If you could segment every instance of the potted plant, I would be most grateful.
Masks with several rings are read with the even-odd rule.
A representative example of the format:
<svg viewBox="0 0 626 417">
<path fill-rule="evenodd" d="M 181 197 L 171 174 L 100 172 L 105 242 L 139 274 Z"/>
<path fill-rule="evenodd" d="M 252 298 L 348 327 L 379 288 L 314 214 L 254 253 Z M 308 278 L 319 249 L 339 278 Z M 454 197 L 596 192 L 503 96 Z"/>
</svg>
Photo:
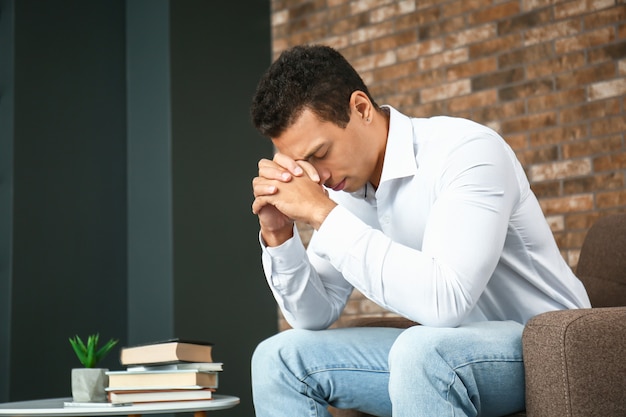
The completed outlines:
<svg viewBox="0 0 626 417">
<path fill-rule="evenodd" d="M 69 341 L 76 355 L 84 368 L 76 368 L 72 369 L 72 396 L 74 402 L 107 402 L 105 389 L 108 385 L 108 377 L 105 373 L 109 370 L 105 368 L 96 368 L 96 366 L 110 351 L 119 341 L 115 339 L 112 339 L 98 349 L 99 337 L 99 333 L 88 336 L 86 345 L 77 334 L 74 338 L 69 338 Z"/>
</svg>

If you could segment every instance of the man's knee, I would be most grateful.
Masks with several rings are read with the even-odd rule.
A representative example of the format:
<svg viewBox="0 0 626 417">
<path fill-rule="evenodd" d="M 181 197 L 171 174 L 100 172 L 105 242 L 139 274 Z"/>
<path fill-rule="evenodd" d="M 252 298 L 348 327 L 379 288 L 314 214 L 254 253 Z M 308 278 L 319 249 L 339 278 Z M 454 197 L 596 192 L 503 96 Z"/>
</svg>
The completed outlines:
<svg viewBox="0 0 626 417">
<path fill-rule="evenodd" d="M 252 371 L 253 375 L 259 372 L 265 373 L 287 365 L 300 357 L 303 348 L 306 348 L 308 342 L 312 336 L 310 331 L 294 329 L 290 329 L 272 336 L 259 344 L 253 353 L 252 358 Z"/>
<path fill-rule="evenodd" d="M 404 331 L 395 341 L 390 351 L 389 358 L 390 369 L 393 371 L 404 369 L 415 369 L 433 361 L 433 356 L 439 356 L 442 349 L 449 341 L 449 334 L 442 329 L 423 326 L 414 326 Z"/>
</svg>

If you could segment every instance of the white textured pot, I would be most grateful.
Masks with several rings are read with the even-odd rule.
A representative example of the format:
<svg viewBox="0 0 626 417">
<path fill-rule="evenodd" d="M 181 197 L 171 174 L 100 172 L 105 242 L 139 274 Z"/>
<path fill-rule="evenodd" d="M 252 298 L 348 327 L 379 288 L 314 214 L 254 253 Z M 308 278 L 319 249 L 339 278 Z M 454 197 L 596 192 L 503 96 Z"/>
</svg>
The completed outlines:
<svg viewBox="0 0 626 417">
<path fill-rule="evenodd" d="M 101 368 L 74 368 L 71 373 L 72 391 L 73 402 L 107 402 L 106 392 L 105 389 L 108 385 L 108 375 L 105 374 L 109 369 Z"/>
</svg>

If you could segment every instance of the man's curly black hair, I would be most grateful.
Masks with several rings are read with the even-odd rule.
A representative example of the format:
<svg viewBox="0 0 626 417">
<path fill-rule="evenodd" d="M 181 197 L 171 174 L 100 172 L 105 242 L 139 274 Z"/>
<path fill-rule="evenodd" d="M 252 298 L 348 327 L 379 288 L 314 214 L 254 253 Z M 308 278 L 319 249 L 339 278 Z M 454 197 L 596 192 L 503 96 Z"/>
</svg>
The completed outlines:
<svg viewBox="0 0 626 417">
<path fill-rule="evenodd" d="M 374 106 L 378 108 L 363 81 L 356 71 L 340 53 L 328 46 L 314 45 L 311 46 L 297 46 L 283 52 L 269 68 L 260 80 L 252 102 L 251 113 L 253 124 L 262 135 L 272 138 L 278 137 L 295 122 L 304 109 L 308 109 L 315 113 L 321 120 L 334 123 L 344 129 L 350 120 L 349 100 L 352 93 L 358 89 L 367 95 Z"/>
</svg>

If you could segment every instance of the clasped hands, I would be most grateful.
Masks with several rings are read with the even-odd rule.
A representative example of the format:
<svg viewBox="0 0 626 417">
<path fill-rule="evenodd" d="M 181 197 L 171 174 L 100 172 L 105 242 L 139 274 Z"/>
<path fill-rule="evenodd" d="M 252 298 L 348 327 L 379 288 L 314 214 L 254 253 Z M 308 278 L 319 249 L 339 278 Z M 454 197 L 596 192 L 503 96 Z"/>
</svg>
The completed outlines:
<svg viewBox="0 0 626 417">
<path fill-rule="evenodd" d="M 272 160 L 261 159 L 258 164 L 258 176 L 253 179 L 253 190 L 255 198 L 252 205 L 252 210 L 259 218 L 262 236 L 269 246 L 274 246 L 282 243 L 292 236 L 293 222 L 300 221 L 308 224 L 317 230 L 330 212 L 337 205 L 329 197 L 322 183 L 329 178 L 324 178 L 312 164 L 303 160 L 296 161 L 282 153 L 276 153 Z"/>
</svg>

